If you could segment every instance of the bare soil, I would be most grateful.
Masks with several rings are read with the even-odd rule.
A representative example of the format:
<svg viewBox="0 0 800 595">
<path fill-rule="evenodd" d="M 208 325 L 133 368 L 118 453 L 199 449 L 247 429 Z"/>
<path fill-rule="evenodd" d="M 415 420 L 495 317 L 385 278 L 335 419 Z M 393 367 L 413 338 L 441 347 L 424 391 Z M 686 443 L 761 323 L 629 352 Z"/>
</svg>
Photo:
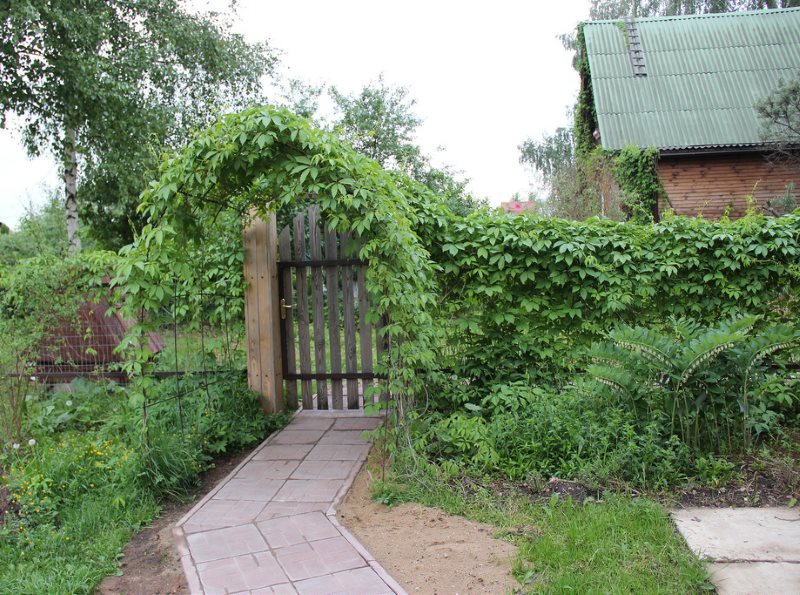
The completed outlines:
<svg viewBox="0 0 800 595">
<path fill-rule="evenodd" d="M 496 528 L 446 514 L 440 510 L 413 504 L 403 504 L 390 508 L 372 501 L 370 492 L 371 474 L 369 466 L 365 465 L 347 496 L 338 509 L 338 519 L 408 592 L 440 595 L 476 593 L 485 594 L 514 592 L 520 585 L 512 576 L 511 569 L 517 548 L 510 543 L 493 537 Z"/>
<path fill-rule="evenodd" d="M 800 499 L 800 460 L 796 457 L 787 456 L 778 460 L 773 460 L 767 465 L 750 457 L 742 458 L 737 464 L 734 479 L 721 487 L 690 485 L 676 491 L 678 505 L 685 507 L 730 507 L 785 506 Z"/>
<path fill-rule="evenodd" d="M 174 526 L 195 504 L 195 500 L 184 504 L 169 503 L 151 526 L 134 535 L 130 543 L 125 547 L 121 563 L 121 575 L 106 577 L 98 588 L 96 593 L 104 595 L 118 594 L 135 595 L 173 595 L 189 593 L 182 566 L 173 541 L 172 530 Z M 214 461 L 216 466 L 203 474 L 201 486 L 195 496 L 201 498 L 226 476 L 250 453 L 249 449 L 241 452 L 226 455 Z"/>
</svg>

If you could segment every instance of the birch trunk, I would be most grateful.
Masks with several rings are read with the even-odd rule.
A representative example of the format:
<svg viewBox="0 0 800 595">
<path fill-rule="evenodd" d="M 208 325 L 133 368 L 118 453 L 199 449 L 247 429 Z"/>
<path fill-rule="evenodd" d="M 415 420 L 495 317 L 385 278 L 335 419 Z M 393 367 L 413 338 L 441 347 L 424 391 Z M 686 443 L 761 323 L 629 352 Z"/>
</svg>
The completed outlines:
<svg viewBox="0 0 800 595">
<path fill-rule="evenodd" d="M 64 155 L 63 153 L 65 191 L 66 199 L 65 203 L 66 211 L 66 217 L 69 251 L 72 254 L 79 252 L 81 247 L 80 239 L 77 232 L 78 228 L 77 185 L 77 151 L 75 143 L 75 132 L 73 128 L 67 128 L 65 134 Z"/>
</svg>

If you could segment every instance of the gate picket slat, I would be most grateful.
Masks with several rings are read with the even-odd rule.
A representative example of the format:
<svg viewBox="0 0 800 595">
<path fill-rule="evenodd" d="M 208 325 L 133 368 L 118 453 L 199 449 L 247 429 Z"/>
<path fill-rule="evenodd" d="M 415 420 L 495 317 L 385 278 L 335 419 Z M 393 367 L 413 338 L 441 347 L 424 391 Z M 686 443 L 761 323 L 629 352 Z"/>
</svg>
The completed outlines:
<svg viewBox="0 0 800 595">
<path fill-rule="evenodd" d="M 342 369 L 340 340 L 339 313 L 339 268 L 331 266 L 326 269 L 327 281 L 328 313 L 331 371 L 333 373 L 341 373 Z M 337 240 L 337 233 L 326 224 L 325 233 L 325 260 L 334 260 L 338 259 Z M 343 385 L 342 380 L 332 380 L 331 384 L 332 402 L 333 409 L 343 409 Z"/>
<path fill-rule="evenodd" d="M 345 364 L 346 372 L 357 372 L 356 341 L 356 331 L 354 299 L 354 282 L 353 267 L 349 265 L 342 267 L 342 275 L 344 314 Z M 359 409 L 358 381 L 349 378 L 346 382 L 347 390 L 347 403 L 348 409 Z M 345 248 L 352 235 L 348 232 L 341 235 L 342 256 L 347 257 L 351 255 L 345 253 Z"/>
<path fill-rule="evenodd" d="M 297 288 L 296 294 L 297 298 L 299 347 L 300 373 L 311 373 L 308 297 L 307 272 L 304 267 L 299 267 L 296 272 Z M 294 217 L 294 232 L 295 260 L 305 260 L 306 247 L 305 236 L 305 214 L 301 212 Z M 313 410 L 313 402 L 311 380 L 301 380 L 301 387 L 303 408 L 307 410 Z"/>
<path fill-rule="evenodd" d="M 285 310 L 285 317 L 282 321 L 284 335 L 282 339 L 284 343 L 283 355 L 285 359 L 286 370 L 290 373 L 296 373 L 296 363 L 293 308 Z M 291 261 L 291 232 L 288 224 L 281 232 L 279 238 L 279 258 L 283 261 Z M 290 268 L 284 268 L 282 272 L 282 293 L 280 297 L 284 300 L 286 305 L 290 306 L 294 304 L 293 299 L 292 276 Z M 298 405 L 297 381 L 293 380 L 286 380 L 287 402 L 291 409 L 296 409 Z"/>
<path fill-rule="evenodd" d="M 315 371 L 322 374 L 327 372 L 325 342 L 324 293 L 323 284 L 323 270 L 319 267 L 312 267 L 312 296 L 313 314 Z M 314 205 L 309 210 L 309 237 L 311 258 L 318 261 L 322 259 L 322 254 L 319 221 L 320 205 Z M 317 409 L 328 410 L 327 382 L 323 380 L 317 380 L 316 384 L 317 394 Z"/>
<path fill-rule="evenodd" d="M 369 297 L 366 288 L 366 266 L 359 266 L 357 273 L 357 280 L 359 307 L 359 328 L 362 372 L 369 373 L 373 372 L 373 347 L 371 338 L 372 332 L 372 326 L 367 321 L 367 315 L 369 308 Z M 365 404 L 373 399 L 373 395 L 367 396 L 367 388 L 372 385 L 372 381 L 366 380 L 362 380 L 362 392 Z"/>
</svg>

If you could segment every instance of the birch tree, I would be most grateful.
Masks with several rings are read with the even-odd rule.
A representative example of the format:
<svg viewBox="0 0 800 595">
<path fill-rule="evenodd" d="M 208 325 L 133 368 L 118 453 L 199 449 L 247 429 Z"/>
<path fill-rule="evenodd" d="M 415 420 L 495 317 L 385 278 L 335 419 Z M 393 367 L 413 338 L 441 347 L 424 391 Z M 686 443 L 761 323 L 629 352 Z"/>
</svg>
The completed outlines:
<svg viewBox="0 0 800 595">
<path fill-rule="evenodd" d="M 8 115 L 16 115 L 27 150 L 33 155 L 49 152 L 61 162 L 70 251 L 80 249 L 78 229 L 79 212 L 88 213 L 101 234 L 114 230 L 130 238 L 138 195 L 143 189 L 145 174 L 164 148 L 179 144 L 189 136 L 192 128 L 206 123 L 219 109 L 237 109 L 261 98 L 261 78 L 272 71 L 275 59 L 267 44 L 250 44 L 231 32 L 229 24 L 219 14 L 192 14 L 181 0 L 0 0 L 0 103 L 3 126 Z"/>
</svg>

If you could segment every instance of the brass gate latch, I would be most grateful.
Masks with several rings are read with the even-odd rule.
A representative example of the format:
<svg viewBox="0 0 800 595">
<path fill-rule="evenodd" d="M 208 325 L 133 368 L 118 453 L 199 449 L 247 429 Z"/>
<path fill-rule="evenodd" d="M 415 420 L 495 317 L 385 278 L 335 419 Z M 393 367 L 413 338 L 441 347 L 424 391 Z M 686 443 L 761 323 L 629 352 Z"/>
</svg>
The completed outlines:
<svg viewBox="0 0 800 595">
<path fill-rule="evenodd" d="M 285 320 L 286 318 L 286 310 L 289 309 L 293 308 L 293 305 L 287 305 L 285 299 L 281 299 L 280 302 L 280 314 L 281 320 Z"/>
</svg>

